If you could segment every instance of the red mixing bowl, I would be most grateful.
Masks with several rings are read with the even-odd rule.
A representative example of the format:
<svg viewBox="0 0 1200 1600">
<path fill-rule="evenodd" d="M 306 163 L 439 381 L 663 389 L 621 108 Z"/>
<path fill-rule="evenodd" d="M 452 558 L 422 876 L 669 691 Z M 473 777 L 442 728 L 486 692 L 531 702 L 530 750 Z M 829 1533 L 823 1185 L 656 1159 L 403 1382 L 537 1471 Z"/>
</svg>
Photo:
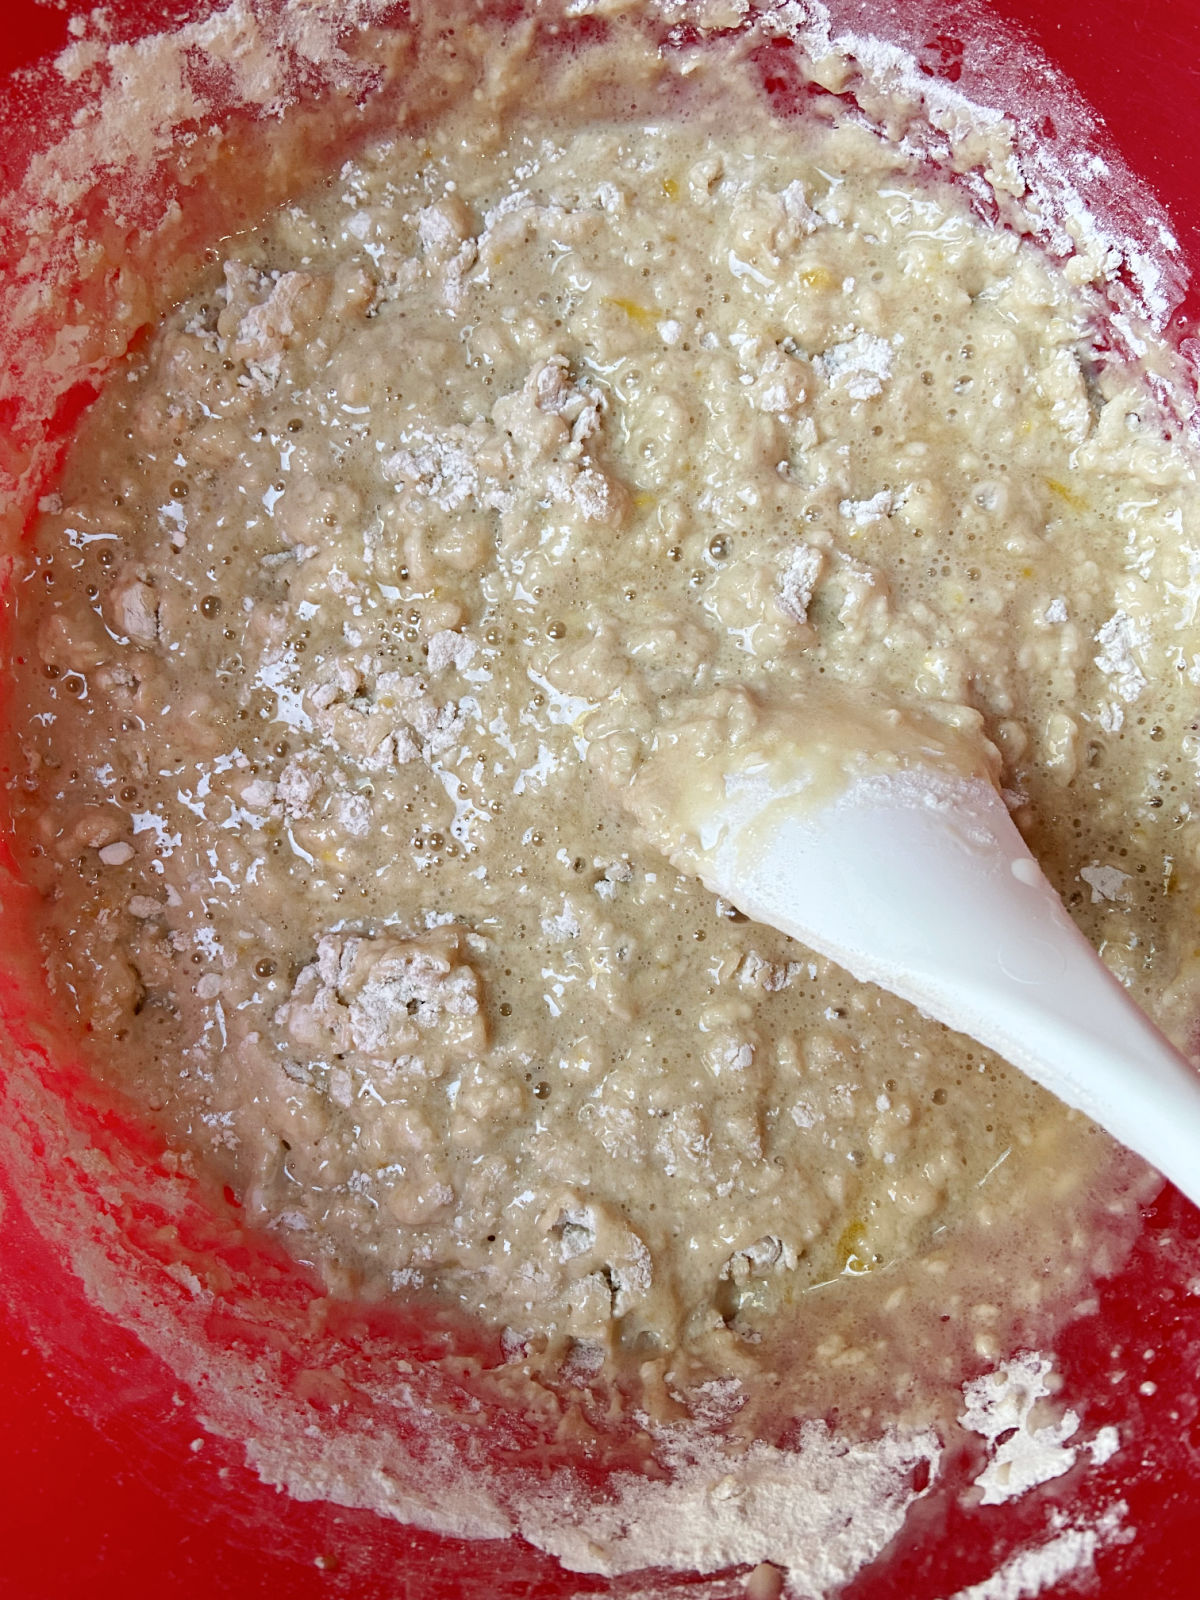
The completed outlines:
<svg viewBox="0 0 1200 1600">
<path fill-rule="evenodd" d="M 564 1600 L 568 1596 L 650 1593 L 646 1583 L 564 1573 L 552 1558 L 518 1541 L 466 1541 L 430 1534 L 320 1500 L 300 1502 L 267 1487 L 247 1465 L 239 1445 L 204 1431 L 190 1390 L 139 1340 L 103 1312 L 23 1211 L 21 1191 L 0 1176 L 0 1595 L 18 1600 L 151 1595 L 330 1600 Z M 1150 1589 L 1162 1600 L 1200 1597 L 1200 1501 L 1193 1490 L 1200 1464 L 1200 1216 L 1171 1189 L 1147 1212 L 1139 1245 L 1119 1277 L 1100 1286 L 1098 1312 L 1071 1325 L 1056 1343 L 1057 1362 L 1072 1400 L 1084 1395 L 1089 1429 L 1117 1422 L 1125 1444 L 1107 1467 L 1054 1481 L 1011 1505 L 1002 1528 L 950 1494 L 921 1503 L 886 1558 L 847 1586 L 846 1600 L 1006 1600 L 1099 1593 L 1107 1600 L 1132 1600 Z M 1159 195 L 1173 220 L 1185 263 L 1200 264 L 1200 0 L 1162 0 L 1139 7 L 1122 0 L 1004 0 L 992 8 L 1068 75 L 1104 121 L 1096 139 L 1110 142 Z M 65 45 L 75 0 L 11 0 L 0 31 L 0 80 L 13 79 L 19 92 L 0 102 L 0 187 L 14 184 L 25 151 L 39 142 L 37 101 L 19 83 L 24 69 Z M 912 45 L 927 75 L 972 85 L 972 42 L 986 32 L 987 5 L 921 0 L 860 0 L 839 9 Z M 1059 1531 L 1088 1528 L 1088 1514 L 1118 1498 L 1132 1539 L 1097 1540 L 1092 1563 L 1043 1584 L 1013 1564 L 1014 1553 Z M 108 8 L 112 24 L 126 37 L 216 8 L 177 0 L 170 5 L 125 0 Z M 691 1587 L 703 1600 L 730 1600 L 746 1591 L 741 1573 Z M 10 973 L 0 1003 L 19 1030 L 28 994 Z M 1077 137 L 1083 122 L 1046 116 L 1039 132 L 1047 142 Z M 1194 333 L 1195 290 L 1174 314 L 1177 336 Z M 0 283 L 17 241 L 0 236 Z M 282 1272 L 266 1255 L 247 1271 Z M 7 945 L 19 924 L 0 911 Z M 8 418 L 0 411 L 0 467 Z M 990 1576 L 1006 1560 L 1006 1584 Z M 675 1578 L 670 1594 L 690 1592 Z"/>
</svg>

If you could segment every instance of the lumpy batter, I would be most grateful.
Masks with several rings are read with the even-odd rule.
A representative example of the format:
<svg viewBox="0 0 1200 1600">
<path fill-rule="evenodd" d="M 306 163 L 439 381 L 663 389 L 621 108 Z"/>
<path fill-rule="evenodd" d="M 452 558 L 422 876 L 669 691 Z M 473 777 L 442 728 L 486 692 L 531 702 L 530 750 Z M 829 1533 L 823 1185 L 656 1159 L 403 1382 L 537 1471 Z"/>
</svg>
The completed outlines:
<svg viewBox="0 0 1200 1600">
<path fill-rule="evenodd" d="M 608 56 L 589 92 L 578 66 L 546 67 L 535 112 L 522 71 L 494 66 L 485 113 L 472 97 L 416 136 L 372 148 L 244 237 L 117 373 L 81 428 L 17 585 L 25 719 L 12 802 L 18 848 L 43 896 L 49 980 L 89 1033 L 96 1069 L 341 1293 L 437 1295 L 505 1327 L 514 1357 L 565 1360 L 585 1373 L 625 1354 L 674 1378 L 755 1369 L 789 1329 L 810 1328 L 809 1366 L 906 1383 L 912 1348 L 952 1320 L 959 1347 L 992 1356 L 1053 1294 L 1078 1297 L 1148 1179 L 1101 1134 L 984 1051 L 747 918 L 671 868 L 631 820 L 625 796 L 660 733 L 677 718 L 794 715 L 830 691 L 931 716 L 984 751 L 1036 853 L 1110 966 L 1183 1044 L 1195 989 L 1196 826 L 1184 797 L 1194 778 L 1200 541 L 1192 468 L 1136 370 L 1101 354 L 1097 298 L 1010 228 L 993 226 L 831 95 L 781 124 L 732 67 L 693 62 L 653 117 L 642 104 L 667 68 L 631 58 L 620 79 L 640 110 L 616 105 Z"/>
</svg>

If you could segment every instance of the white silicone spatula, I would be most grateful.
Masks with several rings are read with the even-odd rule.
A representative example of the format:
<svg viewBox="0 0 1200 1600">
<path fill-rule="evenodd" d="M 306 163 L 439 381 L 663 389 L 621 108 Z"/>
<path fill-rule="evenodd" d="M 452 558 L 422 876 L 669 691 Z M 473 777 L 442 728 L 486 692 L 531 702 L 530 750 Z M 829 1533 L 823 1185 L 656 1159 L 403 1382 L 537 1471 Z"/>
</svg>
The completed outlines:
<svg viewBox="0 0 1200 1600">
<path fill-rule="evenodd" d="M 875 982 L 994 1050 L 1153 1164 L 1195 1202 L 1200 1204 L 1200 1077 L 1133 1002 L 1074 924 L 1027 847 L 990 778 L 907 761 L 882 771 L 851 773 L 843 784 L 814 785 L 811 768 L 709 749 L 703 759 L 636 810 L 673 861 L 750 916 L 794 936 L 864 980 Z"/>
</svg>

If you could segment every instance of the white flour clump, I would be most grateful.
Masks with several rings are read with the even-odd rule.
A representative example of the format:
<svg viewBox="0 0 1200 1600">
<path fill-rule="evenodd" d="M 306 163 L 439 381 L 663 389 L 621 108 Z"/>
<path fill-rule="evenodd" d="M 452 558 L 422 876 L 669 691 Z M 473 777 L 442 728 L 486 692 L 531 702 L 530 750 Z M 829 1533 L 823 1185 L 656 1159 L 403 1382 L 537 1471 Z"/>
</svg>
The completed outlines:
<svg viewBox="0 0 1200 1600">
<path fill-rule="evenodd" d="M 1118 611 L 1098 632 L 1096 641 L 1102 649 L 1094 659 L 1097 667 L 1108 678 L 1120 700 L 1128 704 L 1136 702 L 1149 682 L 1138 658 L 1147 641 L 1146 629 L 1123 611 Z M 1123 710 L 1114 702 L 1110 711 L 1110 726 L 1106 731 L 1118 731 L 1123 721 Z"/>
<path fill-rule="evenodd" d="M 1046 1380 L 1053 1363 L 1043 1355 L 1025 1351 L 988 1374 L 964 1384 L 966 1408 L 959 1419 L 966 1428 L 981 1435 L 991 1445 L 991 1459 L 976 1481 L 984 1505 L 998 1504 L 1020 1495 L 1036 1485 L 1063 1475 L 1074 1465 L 1078 1450 L 1066 1443 L 1079 1429 L 1079 1416 L 1072 1410 L 1065 1411 L 1057 1422 L 1036 1427 L 1031 1421 L 1036 1403 L 1052 1392 Z"/>
<path fill-rule="evenodd" d="M 802 544 L 792 552 L 788 564 L 781 577 L 779 591 L 779 604 L 784 613 L 800 624 L 806 623 L 814 591 L 821 574 L 825 560 L 823 553 L 811 545 Z"/>
<path fill-rule="evenodd" d="M 852 399 L 861 400 L 879 395 L 892 370 L 893 350 L 886 339 L 860 331 L 852 340 L 833 346 L 817 359 L 815 363 L 832 387 L 842 387 Z"/>
<path fill-rule="evenodd" d="M 1064 1526 L 1066 1520 L 1061 1512 L 1056 1513 L 1051 1522 L 1062 1530 L 1045 1543 L 1020 1552 L 1005 1563 L 986 1579 L 956 1593 L 951 1600 L 1032 1600 L 1052 1585 L 1073 1574 L 1080 1575 L 1093 1569 L 1097 1551 L 1109 1545 L 1127 1542 L 1133 1534 L 1123 1526 L 1123 1517 L 1128 1508 L 1123 1501 L 1118 1501 L 1104 1512 L 1092 1526 Z"/>
<path fill-rule="evenodd" d="M 1130 879 L 1130 875 L 1111 865 L 1094 864 L 1082 868 L 1079 875 L 1091 888 L 1093 903 L 1104 901 L 1126 901 L 1129 897 L 1126 887 Z"/>
<path fill-rule="evenodd" d="M 531 1497 L 520 1518 L 521 1532 L 530 1542 L 556 1555 L 568 1569 L 613 1576 L 655 1566 L 707 1574 L 733 1566 L 769 1563 L 787 1572 L 787 1594 L 824 1595 L 850 1578 L 881 1551 L 899 1531 L 911 1505 L 928 1490 L 914 1485 L 935 1475 L 940 1450 L 933 1432 L 907 1433 L 892 1430 L 868 1445 L 835 1438 L 824 1421 L 805 1424 L 797 1450 L 783 1450 L 758 1442 L 737 1457 L 715 1440 L 684 1428 L 654 1431 L 672 1473 L 671 1481 L 654 1482 L 628 1473 L 614 1478 L 615 1496 L 598 1505 L 563 1497 L 559 1482 Z"/>
</svg>

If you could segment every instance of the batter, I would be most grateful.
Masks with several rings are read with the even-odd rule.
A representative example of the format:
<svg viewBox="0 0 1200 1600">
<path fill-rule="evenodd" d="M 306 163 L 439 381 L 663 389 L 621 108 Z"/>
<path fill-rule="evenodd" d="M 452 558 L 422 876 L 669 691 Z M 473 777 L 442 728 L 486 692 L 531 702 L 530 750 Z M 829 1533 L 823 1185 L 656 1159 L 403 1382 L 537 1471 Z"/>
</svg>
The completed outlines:
<svg viewBox="0 0 1200 1600">
<path fill-rule="evenodd" d="M 519 73 L 492 72 L 486 116 L 469 95 L 416 138 L 378 144 L 224 250 L 208 277 L 123 364 L 81 427 L 18 584 L 22 779 L 10 796 L 17 848 L 42 896 L 49 981 L 86 1030 L 97 1071 L 340 1294 L 434 1296 L 503 1327 L 512 1358 L 590 1372 L 632 1360 L 682 1389 L 711 1375 L 763 1371 L 800 1338 L 792 1390 L 905 1393 L 912 1375 L 897 1353 L 923 1343 L 933 1365 L 996 1355 L 1052 1297 L 1063 1303 L 1110 1262 L 1154 1178 L 1097 1130 L 987 1053 L 741 914 L 671 868 L 631 817 L 629 787 L 673 720 L 763 706 L 796 717 L 831 692 L 933 718 L 991 765 L 1030 844 L 1104 960 L 1184 1046 L 1196 994 L 1194 782 L 1200 544 L 1193 469 L 1135 368 L 1102 353 L 1096 296 L 828 94 L 785 125 L 737 73 L 694 70 L 662 115 L 631 117 L 610 106 L 608 57 L 588 95 L 565 65 L 532 111 Z"/>
</svg>

